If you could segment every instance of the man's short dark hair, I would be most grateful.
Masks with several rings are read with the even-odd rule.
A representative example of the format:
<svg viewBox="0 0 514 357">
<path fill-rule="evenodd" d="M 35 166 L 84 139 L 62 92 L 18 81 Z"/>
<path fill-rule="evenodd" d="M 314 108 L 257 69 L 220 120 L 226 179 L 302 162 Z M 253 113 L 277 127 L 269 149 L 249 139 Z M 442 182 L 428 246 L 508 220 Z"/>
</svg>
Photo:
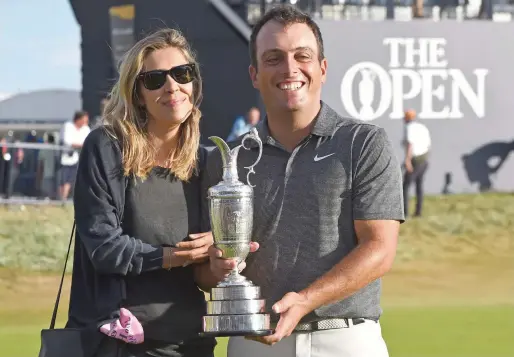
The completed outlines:
<svg viewBox="0 0 514 357">
<path fill-rule="evenodd" d="M 259 20 L 253 27 L 250 39 L 250 57 L 252 65 L 257 68 L 257 62 L 256 39 L 258 34 L 264 25 L 270 21 L 274 21 L 286 26 L 299 23 L 300 24 L 306 24 L 312 31 L 316 39 L 318 47 L 318 56 L 320 63 L 324 58 L 324 47 L 321 32 L 318 26 L 311 17 L 294 6 L 285 4 L 283 5 L 279 5 L 274 7 L 263 16 Z"/>
<path fill-rule="evenodd" d="M 84 116 L 88 116 L 88 113 L 85 111 L 76 111 L 74 115 L 73 120 L 75 122 L 80 119 L 84 117 Z"/>
</svg>

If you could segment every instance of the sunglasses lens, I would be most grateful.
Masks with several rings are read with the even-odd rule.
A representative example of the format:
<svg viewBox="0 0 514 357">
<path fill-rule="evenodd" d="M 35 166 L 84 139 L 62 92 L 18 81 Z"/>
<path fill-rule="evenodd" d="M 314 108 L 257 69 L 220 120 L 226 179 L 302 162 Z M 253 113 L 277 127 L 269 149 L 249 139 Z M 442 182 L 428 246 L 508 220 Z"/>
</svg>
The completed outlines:
<svg viewBox="0 0 514 357">
<path fill-rule="evenodd" d="M 191 65 L 182 65 L 184 66 L 179 66 L 171 69 L 170 73 L 177 83 L 184 84 L 188 83 L 194 80 L 195 78 L 195 74 L 194 67 Z"/>
<path fill-rule="evenodd" d="M 189 64 L 178 66 L 173 68 L 168 71 L 153 71 L 142 74 L 143 85 L 149 90 L 156 90 L 161 88 L 166 82 L 166 78 L 168 74 L 179 84 L 184 84 L 189 83 L 196 78 L 196 74 L 195 70 L 194 65 Z"/>
<path fill-rule="evenodd" d="M 145 87 L 149 90 L 155 90 L 160 88 L 165 84 L 166 80 L 166 75 L 168 75 L 164 72 L 155 72 L 151 73 L 148 73 L 144 75 L 143 79 L 143 83 Z"/>
</svg>

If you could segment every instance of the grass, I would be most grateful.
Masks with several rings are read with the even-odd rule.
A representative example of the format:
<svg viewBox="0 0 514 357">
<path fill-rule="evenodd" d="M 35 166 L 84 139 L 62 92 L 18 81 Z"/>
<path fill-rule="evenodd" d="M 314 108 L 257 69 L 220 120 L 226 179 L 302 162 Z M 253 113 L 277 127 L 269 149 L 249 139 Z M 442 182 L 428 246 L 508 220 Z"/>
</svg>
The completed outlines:
<svg viewBox="0 0 514 357">
<path fill-rule="evenodd" d="M 498 305 L 496 306 L 442 306 L 420 307 L 395 307 L 387 309 L 381 322 L 384 337 L 387 342 L 391 356 L 414 357 L 505 357 L 514 355 L 514 345 L 512 341 L 512 333 L 514 329 L 514 305 Z"/>
<path fill-rule="evenodd" d="M 0 267 L 37 271 L 58 271 L 62 269 L 63 259 L 65 255 L 73 222 L 73 213 L 70 207 L 43 206 L 39 207 L 12 206 L 0 208 Z"/>
<path fill-rule="evenodd" d="M 384 278 L 382 330 L 392 357 L 501 357 L 514 356 L 514 344 L 511 337 L 514 327 L 514 194 L 486 194 L 430 197 L 426 200 L 425 216 L 420 219 L 412 219 L 402 226 L 396 262 L 392 271 Z M 48 325 L 59 279 L 57 271 L 62 265 L 72 224 L 72 213 L 69 207 L 28 207 L 24 210 L 0 208 L 0 302 L 0 357 L 35 357 L 39 348 L 39 331 Z M 69 283 L 67 278 L 59 319 L 60 327 L 65 320 Z M 226 356 L 226 339 L 220 339 L 216 352 L 217 357 Z"/>
</svg>

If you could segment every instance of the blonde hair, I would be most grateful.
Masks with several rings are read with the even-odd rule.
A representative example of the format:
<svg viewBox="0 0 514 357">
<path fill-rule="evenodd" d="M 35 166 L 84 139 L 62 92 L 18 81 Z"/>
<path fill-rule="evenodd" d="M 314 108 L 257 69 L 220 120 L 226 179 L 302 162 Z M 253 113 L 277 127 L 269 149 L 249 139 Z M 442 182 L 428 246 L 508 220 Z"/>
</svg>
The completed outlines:
<svg viewBox="0 0 514 357">
<path fill-rule="evenodd" d="M 199 106 L 202 99 L 202 81 L 199 70 L 199 66 L 190 45 L 180 31 L 173 29 L 162 29 L 140 40 L 124 55 L 119 68 L 119 78 L 113 88 L 105 105 L 103 113 L 103 123 L 108 132 L 118 140 L 121 146 L 124 176 L 132 175 L 144 179 L 155 165 L 156 151 L 149 143 L 149 136 L 147 128 L 148 119 L 144 109 L 139 105 L 138 94 L 138 76 L 143 69 L 143 63 L 147 56 L 154 51 L 171 47 L 181 50 L 188 62 L 195 64 L 197 76 L 193 83 L 193 108 L 189 116 L 180 126 L 178 134 L 178 144 L 174 153 L 170 153 L 170 169 L 179 180 L 187 181 L 193 174 L 197 165 L 200 136 L 199 122 L 201 117 Z"/>
</svg>

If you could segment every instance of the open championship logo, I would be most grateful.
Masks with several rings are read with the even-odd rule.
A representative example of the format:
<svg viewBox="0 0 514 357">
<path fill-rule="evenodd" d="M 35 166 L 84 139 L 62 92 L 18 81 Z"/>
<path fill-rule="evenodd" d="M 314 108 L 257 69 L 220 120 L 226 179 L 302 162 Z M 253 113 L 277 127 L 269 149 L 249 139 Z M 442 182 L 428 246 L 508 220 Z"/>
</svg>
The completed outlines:
<svg viewBox="0 0 514 357">
<path fill-rule="evenodd" d="M 446 38 L 385 38 L 382 43 L 389 48 L 389 70 L 374 62 L 359 62 L 348 69 L 343 77 L 341 85 L 341 99 L 344 107 L 348 114 L 355 118 L 368 121 L 376 119 L 386 114 L 391 119 L 403 119 L 406 101 L 419 98 L 420 108 L 417 108 L 419 119 L 446 119 L 463 118 L 465 114 L 461 111 L 462 99 L 466 101 L 476 117 L 483 118 L 485 114 L 485 80 L 489 69 L 477 68 L 467 78 L 459 68 L 448 68 L 448 62 L 445 58 Z"/>
</svg>

